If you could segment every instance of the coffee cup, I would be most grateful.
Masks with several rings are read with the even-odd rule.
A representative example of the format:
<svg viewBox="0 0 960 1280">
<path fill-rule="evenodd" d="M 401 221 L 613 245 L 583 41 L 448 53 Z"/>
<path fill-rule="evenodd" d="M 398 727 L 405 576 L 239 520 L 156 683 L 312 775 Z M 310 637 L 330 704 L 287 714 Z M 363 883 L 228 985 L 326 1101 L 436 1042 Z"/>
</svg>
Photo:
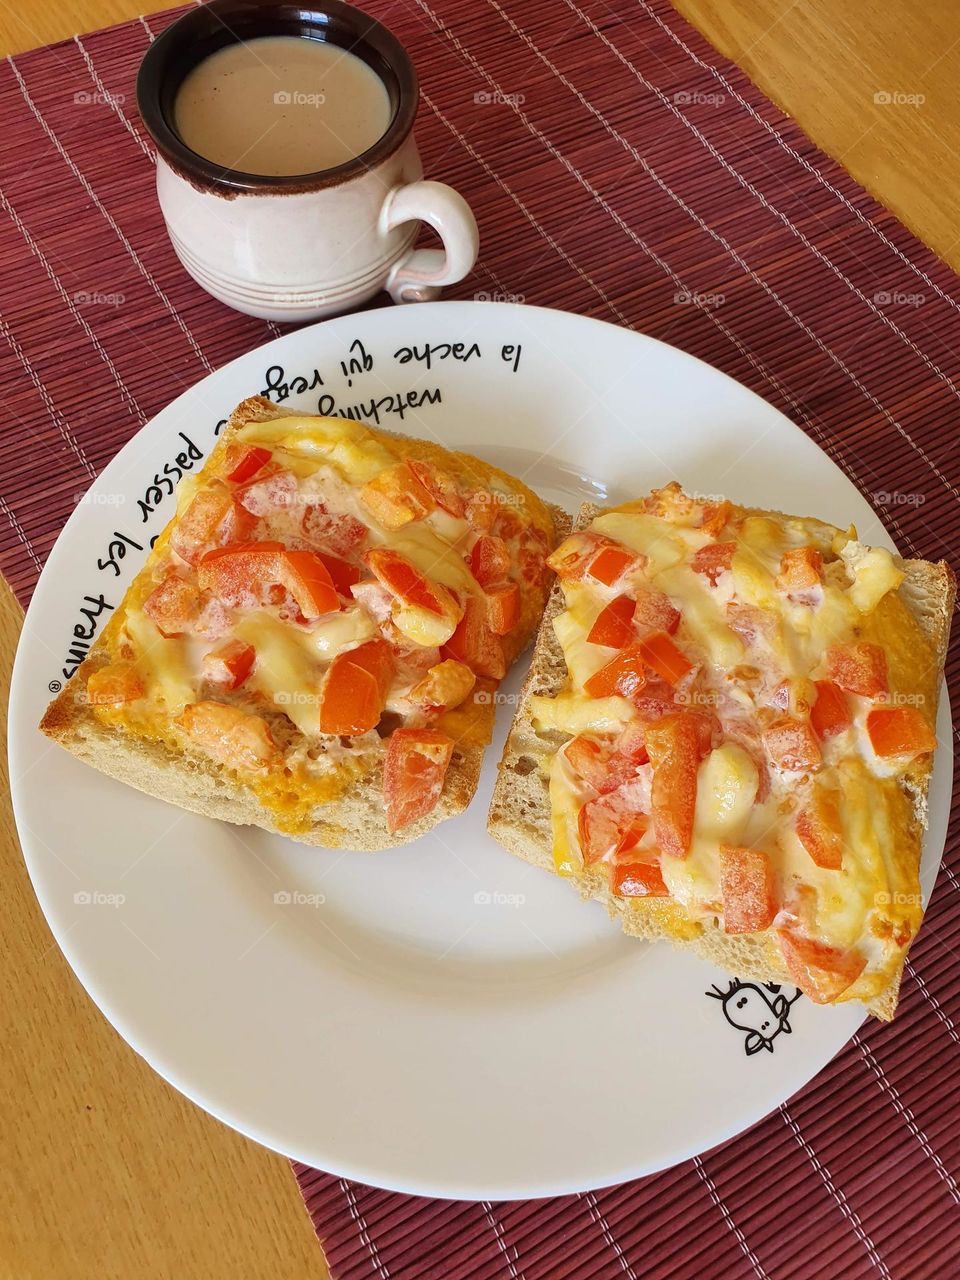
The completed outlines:
<svg viewBox="0 0 960 1280">
<path fill-rule="evenodd" d="M 190 275 L 213 296 L 241 312 L 276 321 L 309 321 L 355 308 L 384 288 L 395 302 L 427 301 L 468 274 L 477 260 L 478 234 L 472 211 L 460 195 L 444 183 L 425 180 L 413 132 L 419 97 L 418 77 L 402 44 L 381 24 L 342 0 L 325 0 L 315 7 L 286 1 L 266 4 L 251 0 L 213 0 L 184 14 L 153 42 L 142 63 L 137 82 L 138 109 L 157 147 L 157 187 L 160 206 L 175 252 Z M 323 43 L 328 63 L 350 60 L 349 114 L 323 128 L 334 149 L 310 150 L 320 131 L 319 123 L 295 114 L 299 105 L 309 112 L 311 101 L 300 103 L 274 67 L 270 83 L 276 83 L 265 140 L 257 135 L 258 92 L 242 85 L 261 85 L 278 36 Z M 181 92 L 221 65 L 207 59 L 252 60 L 256 64 L 238 69 L 254 78 L 223 85 L 224 98 L 216 98 L 221 83 L 203 84 L 195 100 L 224 104 L 230 91 L 250 120 L 250 143 L 232 160 L 233 139 L 222 139 L 227 151 L 213 159 L 190 146 Z M 357 133 L 355 105 L 368 71 L 373 73 L 385 128 L 370 140 Z M 249 172 L 241 167 L 246 155 L 261 168 L 283 168 L 269 150 L 271 137 L 291 145 L 290 157 L 317 155 L 324 165 L 308 172 Z M 238 111 L 192 121 L 207 151 L 215 153 L 217 120 L 235 122 Z M 422 222 L 435 229 L 443 249 L 413 247 Z M 285 167 L 298 163 L 283 152 Z M 312 54 L 317 45 L 292 51 Z M 298 92 L 301 99 L 324 97 Z M 351 155 L 351 142 L 362 149 Z"/>
</svg>

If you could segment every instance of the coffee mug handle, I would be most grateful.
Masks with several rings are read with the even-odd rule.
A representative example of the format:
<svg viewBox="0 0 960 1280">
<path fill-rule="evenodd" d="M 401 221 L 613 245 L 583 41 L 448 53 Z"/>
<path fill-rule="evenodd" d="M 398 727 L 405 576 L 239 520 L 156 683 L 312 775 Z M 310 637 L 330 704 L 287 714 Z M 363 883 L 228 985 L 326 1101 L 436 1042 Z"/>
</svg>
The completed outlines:
<svg viewBox="0 0 960 1280">
<path fill-rule="evenodd" d="M 381 211 L 381 228 L 387 233 L 401 224 L 415 220 L 425 222 L 435 229 L 443 242 L 443 249 L 411 249 L 400 258 L 391 269 L 384 286 L 395 303 L 427 301 L 438 297 L 441 287 L 459 282 L 473 269 L 478 255 L 479 235 L 474 215 L 462 196 L 445 184 L 434 181 L 422 180 L 395 188 L 388 194 Z"/>
</svg>

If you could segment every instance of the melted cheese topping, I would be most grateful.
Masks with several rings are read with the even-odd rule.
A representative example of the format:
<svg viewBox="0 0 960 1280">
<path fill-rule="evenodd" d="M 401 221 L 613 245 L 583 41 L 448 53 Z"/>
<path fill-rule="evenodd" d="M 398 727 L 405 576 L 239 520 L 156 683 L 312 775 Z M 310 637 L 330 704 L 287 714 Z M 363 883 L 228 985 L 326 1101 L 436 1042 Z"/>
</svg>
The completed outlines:
<svg viewBox="0 0 960 1280">
<path fill-rule="evenodd" d="M 456 516 L 440 507 L 396 530 L 381 523 L 363 501 L 361 488 L 382 473 L 410 458 L 439 470 L 465 500 L 498 501 L 516 516 L 511 530 L 501 529 L 511 557 L 510 577 L 522 583 L 522 555 L 533 545 L 540 560 L 553 543 L 553 522 L 542 502 L 519 482 L 472 458 L 379 431 L 349 419 L 289 415 L 225 431 L 201 472 L 185 476 L 178 487 L 176 515 L 157 540 L 153 552 L 103 632 L 98 655 L 133 669 L 145 692 L 132 702 L 94 707 L 103 722 L 180 750 L 194 746 L 176 720 L 187 706 L 212 699 L 265 719 L 281 748 L 277 765 L 233 770 L 273 812 L 282 829 L 296 830 L 310 824 L 312 809 L 340 795 L 353 781 L 375 769 L 384 745 L 376 731 L 351 739 L 346 746 L 319 731 L 320 692 L 328 666 L 338 655 L 383 635 L 394 650 L 394 677 L 385 702 L 390 713 L 414 725 L 431 724 L 467 745 L 489 740 L 494 702 L 469 699 L 465 706 L 432 716 L 413 707 L 406 695 L 440 657 L 436 647 L 448 638 L 452 627 L 418 606 L 403 607 L 375 585 L 361 555 L 370 548 L 386 547 L 406 557 L 429 581 L 444 586 L 460 600 L 485 597 L 466 560 L 479 534 L 467 515 Z M 279 542 L 292 549 L 318 549 L 350 561 L 373 591 L 314 621 L 294 621 L 289 601 L 276 605 L 252 595 L 243 607 L 200 597 L 201 614 L 176 635 L 164 636 L 143 608 L 150 594 L 169 576 L 196 589 L 196 568 L 177 555 L 177 530 L 195 499 L 210 487 L 227 485 L 256 520 L 235 542 Z M 256 656 L 250 672 L 234 691 L 212 685 L 204 672 L 204 655 L 231 639 L 253 646 Z M 357 550 L 332 546 L 307 531 L 305 511 L 316 509 L 364 528 Z M 240 485 L 264 489 L 255 502 L 228 479 L 227 450 L 254 446 L 268 451 L 269 461 Z M 502 642 L 509 662 L 526 641 L 544 602 L 545 581 L 523 591 L 520 624 Z M 197 551 L 222 544 L 220 537 Z"/>
<path fill-rule="evenodd" d="M 591 734 L 608 743 L 627 727 L 642 724 L 632 703 L 621 697 L 589 698 L 583 684 L 617 652 L 586 640 L 594 619 L 615 596 L 642 587 L 665 593 L 682 618 L 673 641 L 695 666 L 686 687 L 685 703 L 706 708 L 719 719 L 723 740 L 703 757 L 698 770 L 692 843 L 685 859 L 658 853 L 652 821 L 635 857 L 656 856 L 670 897 L 683 911 L 662 916 L 675 936 L 685 936 L 702 921 L 723 921 L 719 850 L 722 844 L 765 850 L 772 860 L 781 911 L 773 927 L 788 921 L 799 891 L 813 891 L 813 913 L 804 923 L 821 942 L 840 949 L 858 948 L 867 957 L 865 970 L 841 998 L 868 999 L 886 986 L 921 918 L 919 882 L 920 833 L 902 776 L 928 767 L 928 760 L 878 759 L 866 733 L 866 715 L 875 702 L 849 694 L 852 727 L 825 740 L 816 782 L 839 792 L 843 847 L 841 870 L 817 867 L 795 833 L 796 816 L 814 781 L 808 773 L 783 771 L 765 759 L 760 731 L 783 713 L 772 700 L 781 681 L 824 679 L 827 646 L 867 641 L 881 646 L 887 658 L 891 699 L 918 705 L 931 720 L 937 694 L 933 653 L 917 622 L 896 591 L 904 576 L 888 551 L 857 544 L 851 536 L 818 521 L 758 515 L 734 508 L 721 535 L 700 529 L 701 507 L 665 518 L 634 502 L 599 515 L 590 528 L 647 559 L 642 573 L 609 589 L 588 576 L 563 583 L 566 607 L 553 624 L 569 673 L 559 696 L 531 699 L 536 727 L 570 735 Z M 550 764 L 550 787 L 556 869 L 564 872 L 583 866 L 578 834 L 578 811 L 598 794 L 575 774 L 561 749 Z M 790 598 L 776 582 L 785 550 L 812 546 L 824 556 L 823 584 L 804 599 Z M 697 549 L 722 540 L 737 541 L 730 568 L 712 578 L 690 567 Z M 761 613 L 754 633 L 730 627 L 732 612 L 745 605 Z M 651 768 L 638 766 L 635 780 L 650 790 Z M 649 798 L 638 810 L 650 814 Z"/>
</svg>

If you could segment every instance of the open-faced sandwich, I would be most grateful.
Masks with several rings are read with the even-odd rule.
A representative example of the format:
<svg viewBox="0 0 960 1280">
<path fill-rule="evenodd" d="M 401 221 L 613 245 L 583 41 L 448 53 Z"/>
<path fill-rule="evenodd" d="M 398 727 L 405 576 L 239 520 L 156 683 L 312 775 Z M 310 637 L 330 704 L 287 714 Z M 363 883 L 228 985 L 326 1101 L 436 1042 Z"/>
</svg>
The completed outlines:
<svg viewBox="0 0 960 1280">
<path fill-rule="evenodd" d="M 375 849 L 407 841 L 465 807 L 473 795 L 494 715 L 493 689 L 536 630 L 550 585 L 543 560 L 556 541 L 552 512 L 523 484 L 478 459 L 346 420 L 303 416 L 255 396 L 237 407 L 201 472 L 180 482 L 176 513 L 77 674 L 47 710 L 40 728 L 83 761 L 150 794 L 202 814 L 282 832 L 309 844 Z"/>
<path fill-rule="evenodd" d="M 571 879 L 584 895 L 602 900 L 630 935 L 686 945 L 742 978 L 792 982 L 817 1002 L 859 1000 L 878 1018 L 892 1018 L 906 955 L 923 916 L 918 873 L 935 734 L 936 710 L 955 592 L 954 575 L 946 565 L 900 559 L 826 523 L 689 497 L 672 484 L 646 499 L 609 510 L 583 509 L 575 530 L 548 559 L 557 576 L 490 810 L 490 832 L 511 852 Z"/>
</svg>

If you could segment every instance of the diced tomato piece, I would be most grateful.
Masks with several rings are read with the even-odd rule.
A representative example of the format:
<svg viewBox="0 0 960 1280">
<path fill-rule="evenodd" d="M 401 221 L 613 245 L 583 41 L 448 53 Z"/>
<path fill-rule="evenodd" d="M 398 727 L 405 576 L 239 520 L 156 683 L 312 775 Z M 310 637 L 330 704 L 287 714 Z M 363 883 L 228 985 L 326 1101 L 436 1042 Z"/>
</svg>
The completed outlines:
<svg viewBox="0 0 960 1280">
<path fill-rule="evenodd" d="M 465 513 L 465 503 L 459 492 L 456 481 L 449 473 L 426 462 L 407 458 L 407 465 L 417 480 L 430 494 L 437 506 L 456 517 L 462 518 Z"/>
<path fill-rule="evenodd" d="M 609 855 L 614 855 L 635 848 L 649 827 L 649 817 L 630 806 L 621 791 L 614 791 L 586 803 L 580 808 L 578 816 L 578 836 L 584 863 L 590 865 Z"/>
<path fill-rule="evenodd" d="M 304 510 L 301 522 L 301 531 L 305 539 L 313 543 L 318 543 L 338 557 L 348 556 L 357 551 L 367 537 L 368 529 L 361 521 L 346 513 L 330 513 L 323 503 L 307 504 Z"/>
<path fill-rule="evenodd" d="M 466 601 L 463 615 L 451 637 L 440 649 L 444 657 L 449 657 L 468 665 L 477 675 L 499 680 L 506 674 L 506 659 L 501 639 L 489 628 L 485 604 L 471 595 Z"/>
<path fill-rule="evenodd" d="M 423 519 L 435 509 L 436 503 L 427 488 L 404 462 L 385 469 L 362 487 L 359 493 L 360 500 L 375 519 L 386 528 L 392 530 L 398 529 L 411 522 Z"/>
<path fill-rule="evenodd" d="M 517 583 L 513 582 L 507 584 L 488 588 L 486 594 L 488 624 L 494 634 L 500 636 L 509 634 L 519 622 L 521 609 L 521 600 L 520 589 Z"/>
<path fill-rule="evenodd" d="M 694 572 L 706 576 L 712 585 L 716 585 L 718 579 L 721 573 L 731 569 L 733 556 L 736 550 L 736 543 L 732 541 L 708 544 L 698 549 L 691 560 L 691 567 Z"/>
<path fill-rule="evenodd" d="M 198 579 L 201 589 L 208 590 L 228 604 L 248 604 L 268 598 L 270 587 L 290 591 L 303 619 L 313 619 L 340 609 L 340 601 L 329 570 L 320 555 L 311 551 L 286 549 L 276 541 L 229 546 L 204 555 L 198 569 Z"/>
<path fill-rule="evenodd" d="M 481 534 L 490 533 L 493 529 L 498 517 L 498 507 L 493 494 L 486 489 L 480 488 L 468 494 L 465 503 L 465 515 L 472 529 Z"/>
<path fill-rule="evenodd" d="M 852 717 L 845 695 L 837 685 L 828 680 L 815 681 L 817 696 L 810 713 L 813 729 L 821 741 L 849 727 L 852 722 Z"/>
<path fill-rule="evenodd" d="M 257 601 L 271 584 L 279 584 L 281 577 L 281 558 L 285 548 L 280 542 L 262 542 L 231 545 L 205 553 L 198 566 L 198 582 L 201 590 L 209 591 L 224 603 L 238 605 Z"/>
<path fill-rule="evenodd" d="M 723 930 L 728 934 L 757 932 L 769 928 L 778 910 L 774 872 L 769 854 L 761 850 L 720 845 L 720 884 L 723 912 Z"/>
<path fill-rule="evenodd" d="M 644 657 L 639 642 L 624 648 L 608 663 L 588 678 L 584 684 L 584 690 L 589 697 L 599 698 L 618 695 L 632 698 L 642 690 L 646 682 L 646 673 Z"/>
<path fill-rule="evenodd" d="M 88 705 L 115 705 L 137 700 L 142 697 L 145 691 L 143 683 L 133 668 L 127 664 L 115 663 L 104 666 L 87 677 L 86 698 Z"/>
<path fill-rule="evenodd" d="M 564 748 L 564 755 L 574 772 L 601 793 L 607 790 L 612 790 L 624 780 L 618 778 L 613 786 L 605 786 L 608 776 L 606 762 L 609 753 L 593 738 L 583 735 L 578 735 L 569 741 Z"/>
<path fill-rule="evenodd" d="M 827 675 L 837 685 L 848 692 L 871 698 L 888 692 L 887 660 L 884 651 L 877 645 L 865 642 L 860 642 L 846 646 L 834 645 L 826 650 Z"/>
<path fill-rule="evenodd" d="M 669 597 L 664 592 L 639 586 L 634 592 L 636 603 L 633 621 L 635 630 L 641 635 L 659 631 L 672 635 L 677 631 L 681 618 L 680 612 L 672 603 Z"/>
<path fill-rule="evenodd" d="M 623 650 L 636 636 L 632 624 L 636 606 L 635 601 L 627 596 L 619 596 L 612 601 L 599 613 L 588 634 L 587 639 L 590 643 Z"/>
<path fill-rule="evenodd" d="M 315 552 L 303 550 L 285 550 L 280 557 L 280 582 L 292 595 L 305 619 L 311 620 L 341 609 L 341 604 L 331 574 L 323 558 Z"/>
<path fill-rule="evenodd" d="M 193 742 L 219 763 L 236 769 L 256 770 L 273 764 L 278 757 L 278 750 L 267 723 L 260 717 L 215 701 L 202 701 L 186 706 L 176 721 Z"/>
<path fill-rule="evenodd" d="M 554 549 L 546 559 L 546 563 L 562 580 L 569 581 L 581 579 L 600 551 L 609 549 L 618 550 L 620 545 L 605 536 L 589 531 L 579 531 L 570 535 Z"/>
<path fill-rule="evenodd" d="M 780 572 L 776 580 L 778 589 L 787 594 L 803 592 L 819 585 L 822 581 L 822 554 L 812 546 L 803 546 L 785 551 L 781 558 Z"/>
<path fill-rule="evenodd" d="M 503 581 L 507 578 L 511 564 L 509 551 L 503 539 L 494 535 L 480 535 L 469 553 L 468 562 L 472 575 L 480 586 L 487 587 Z"/>
<path fill-rule="evenodd" d="M 872 708 L 867 715 L 867 731 L 877 756 L 886 757 L 921 754 L 934 751 L 937 745 L 937 738 L 924 715 L 915 707 L 911 706 Z"/>
<path fill-rule="evenodd" d="M 394 671 L 394 662 L 389 645 L 383 639 L 375 639 L 337 655 L 326 672 L 320 691 L 319 725 L 321 733 L 352 736 L 374 729 L 380 720 Z"/>
<path fill-rule="evenodd" d="M 669 685 L 675 686 L 687 673 L 693 669 L 693 665 L 665 632 L 655 632 L 639 641 L 639 649 L 645 664 L 665 680 Z"/>
<path fill-rule="evenodd" d="M 844 842 L 840 808 L 840 796 L 838 791 L 816 783 L 808 804 L 799 810 L 796 820 L 796 833 L 803 847 L 817 866 L 825 869 L 838 870 L 842 868 Z"/>
<path fill-rule="evenodd" d="M 206 679 L 214 683 L 230 689 L 238 688 L 250 674 L 255 658 L 255 650 L 253 646 L 238 640 L 229 640 L 204 655 L 202 660 L 203 672 Z"/>
<path fill-rule="evenodd" d="M 731 503 L 725 499 L 718 502 L 709 502 L 704 504 L 701 522 L 701 527 L 710 537 L 717 538 L 731 518 L 733 509 Z"/>
<path fill-rule="evenodd" d="M 435 807 L 442 793 L 445 775 L 453 753 L 453 740 L 440 732 L 427 729 L 398 728 L 391 734 L 385 754 L 383 780 L 385 805 L 388 829 L 393 832 L 429 814 Z"/>
<path fill-rule="evenodd" d="M 611 586 L 618 581 L 631 566 L 636 569 L 642 568 L 646 558 L 635 554 L 624 547 L 612 543 L 600 548 L 590 560 L 586 569 L 586 575 L 607 586 Z"/>
<path fill-rule="evenodd" d="M 637 898 L 670 896 L 669 890 L 664 881 L 659 863 L 649 862 L 613 863 L 610 869 L 610 889 L 613 896 Z"/>
<path fill-rule="evenodd" d="M 363 560 L 381 584 L 404 604 L 418 607 L 439 615 L 459 613 L 459 606 L 455 598 L 445 587 L 429 579 L 408 559 L 399 553 L 387 548 L 377 548 L 366 553 Z"/>
<path fill-rule="evenodd" d="M 290 471 L 277 468 L 257 475 L 236 488 L 236 497 L 246 511 L 257 517 L 269 516 L 279 511 L 284 511 L 297 507 L 300 502 L 300 492 L 298 480 Z"/>
<path fill-rule="evenodd" d="M 647 724 L 645 728 L 645 740 L 653 770 L 651 798 L 656 839 L 661 851 L 675 857 L 684 858 L 688 855 L 692 838 L 697 788 L 697 774 L 701 756 L 698 727 L 691 716 L 679 712 Z"/>
<path fill-rule="evenodd" d="M 685 713 L 694 723 L 697 733 L 698 746 L 702 757 L 719 745 L 725 736 L 719 718 L 711 712 L 697 709 L 686 708 Z"/>
<path fill-rule="evenodd" d="M 818 740 L 809 722 L 786 716 L 773 722 L 762 733 L 763 744 L 772 763 L 779 769 L 793 771 L 813 769 L 822 764 L 822 754 Z"/>
<path fill-rule="evenodd" d="M 226 451 L 224 467 L 226 478 L 233 483 L 243 483 L 255 475 L 270 459 L 272 455 L 269 449 L 258 446 L 247 446 L 239 444 L 230 444 Z"/>
<path fill-rule="evenodd" d="M 476 678 L 473 672 L 464 664 L 453 659 L 447 659 L 430 667 L 422 679 L 413 687 L 408 695 L 409 700 L 416 705 L 431 711 L 448 710 L 460 705 L 474 689 Z"/>
<path fill-rule="evenodd" d="M 188 631 L 198 618 L 200 607 L 199 591 L 195 585 L 175 575 L 169 575 L 143 601 L 142 610 L 165 637 L 178 636 Z"/>
<path fill-rule="evenodd" d="M 174 525 L 171 535 L 171 548 L 187 563 L 195 566 L 205 552 L 248 537 L 255 525 L 255 518 L 237 503 L 229 489 L 217 480 L 198 492 Z"/>
<path fill-rule="evenodd" d="M 576 774 L 601 795 L 611 792 L 636 776 L 637 768 L 649 760 L 641 731 L 626 730 L 615 743 L 602 744 L 594 738 L 584 735 L 579 735 L 568 742 L 564 749 L 565 758 Z"/>
<path fill-rule="evenodd" d="M 351 587 L 360 581 L 361 573 L 357 566 L 336 556 L 322 552 L 315 553 L 325 567 L 338 594 L 345 597 L 351 597 Z"/>
<path fill-rule="evenodd" d="M 777 938 L 786 967 L 795 985 L 815 1003 L 831 1003 L 844 993 L 859 977 L 866 965 L 866 956 L 855 949 L 844 951 L 808 937 L 791 929 L 778 929 Z"/>
</svg>

